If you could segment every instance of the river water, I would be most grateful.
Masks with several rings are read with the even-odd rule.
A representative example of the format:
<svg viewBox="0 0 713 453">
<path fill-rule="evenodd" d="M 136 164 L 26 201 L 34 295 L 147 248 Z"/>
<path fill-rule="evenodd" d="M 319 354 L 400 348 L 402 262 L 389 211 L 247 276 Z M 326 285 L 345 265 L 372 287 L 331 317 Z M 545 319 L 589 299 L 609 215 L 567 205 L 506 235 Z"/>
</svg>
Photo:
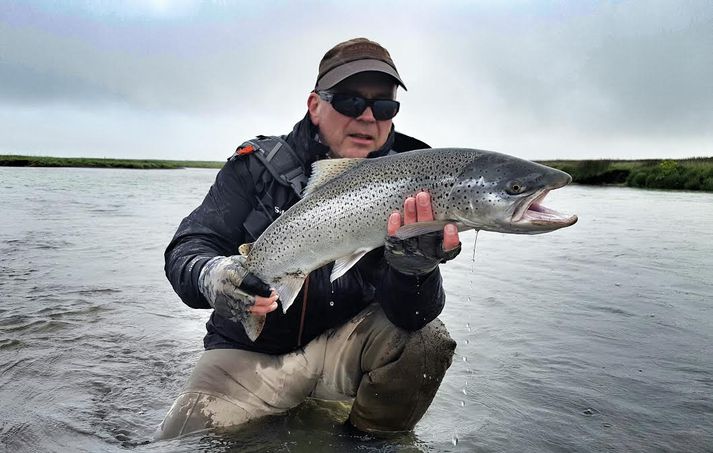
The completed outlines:
<svg viewBox="0 0 713 453">
<path fill-rule="evenodd" d="M 464 252 L 454 261 L 442 267 L 448 298 L 442 318 L 458 343 L 456 357 L 431 408 L 412 434 L 383 439 L 346 432 L 339 426 L 346 413 L 344 407 L 309 403 L 284 416 L 274 417 L 233 432 L 154 442 L 151 437 L 200 356 L 207 312 L 184 307 L 163 276 L 163 251 L 181 219 L 202 200 L 217 171 L 200 169 L 152 171 L 100 169 L 0 168 L 0 451 L 366 451 L 680 451 L 705 452 L 713 449 L 713 194 L 572 186 L 550 194 L 548 206 L 580 215 L 580 222 L 571 228 L 540 236 L 520 236 L 481 232 L 473 255 L 474 232 L 463 233 Z"/>
</svg>

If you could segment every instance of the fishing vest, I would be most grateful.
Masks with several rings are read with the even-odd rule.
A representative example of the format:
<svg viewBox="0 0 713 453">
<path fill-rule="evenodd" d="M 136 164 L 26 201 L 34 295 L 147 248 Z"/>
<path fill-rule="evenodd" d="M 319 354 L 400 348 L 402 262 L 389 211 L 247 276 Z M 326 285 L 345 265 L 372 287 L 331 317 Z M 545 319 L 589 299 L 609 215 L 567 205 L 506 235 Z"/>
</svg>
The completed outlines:
<svg viewBox="0 0 713 453">
<path fill-rule="evenodd" d="M 251 154 L 259 164 L 259 168 L 249 164 L 255 190 L 254 208 L 243 223 L 247 241 L 252 242 L 275 220 L 281 215 L 284 210 L 301 198 L 302 192 L 308 181 L 308 170 L 306 161 L 281 137 L 260 135 L 253 139 L 245 142 L 237 148 L 234 157 Z"/>
</svg>

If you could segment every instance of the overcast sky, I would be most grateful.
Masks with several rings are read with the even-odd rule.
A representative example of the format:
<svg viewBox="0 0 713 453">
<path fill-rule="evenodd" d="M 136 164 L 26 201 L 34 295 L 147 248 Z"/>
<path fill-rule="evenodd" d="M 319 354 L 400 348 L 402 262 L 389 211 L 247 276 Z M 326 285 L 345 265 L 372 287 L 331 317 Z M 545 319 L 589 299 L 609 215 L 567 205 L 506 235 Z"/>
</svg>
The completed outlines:
<svg viewBox="0 0 713 453">
<path fill-rule="evenodd" d="M 398 95 L 403 107 L 395 120 L 397 129 L 436 146 L 459 146 L 495 150 L 531 159 L 562 158 L 631 158 L 713 156 L 713 1 L 418 1 L 270 1 L 184 0 L 18 1 L 0 1 L 0 154 L 223 160 L 241 142 L 258 134 L 284 134 L 306 113 L 306 98 L 315 81 L 319 59 L 333 44 L 359 35 L 378 41 L 389 50 L 409 90 Z"/>
</svg>

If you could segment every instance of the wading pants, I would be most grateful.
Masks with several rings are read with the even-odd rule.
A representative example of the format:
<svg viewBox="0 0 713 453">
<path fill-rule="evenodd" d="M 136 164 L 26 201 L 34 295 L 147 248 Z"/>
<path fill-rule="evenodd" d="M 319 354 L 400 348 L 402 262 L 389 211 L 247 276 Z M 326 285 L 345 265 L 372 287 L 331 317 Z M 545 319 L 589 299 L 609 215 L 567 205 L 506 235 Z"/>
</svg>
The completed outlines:
<svg viewBox="0 0 713 453">
<path fill-rule="evenodd" d="M 409 332 L 394 326 L 386 317 L 379 305 L 372 304 L 344 325 L 326 332 L 299 350 L 285 355 L 273 355 L 233 349 L 209 350 L 203 353 L 186 386 L 165 417 L 157 437 L 165 439 L 207 429 L 239 425 L 260 417 L 282 413 L 297 406 L 309 397 L 353 402 L 349 419 L 352 425 L 361 431 L 404 431 L 412 429 L 428 408 L 451 362 L 456 343 L 451 338 L 442 322 L 438 318 L 416 332 Z"/>
</svg>

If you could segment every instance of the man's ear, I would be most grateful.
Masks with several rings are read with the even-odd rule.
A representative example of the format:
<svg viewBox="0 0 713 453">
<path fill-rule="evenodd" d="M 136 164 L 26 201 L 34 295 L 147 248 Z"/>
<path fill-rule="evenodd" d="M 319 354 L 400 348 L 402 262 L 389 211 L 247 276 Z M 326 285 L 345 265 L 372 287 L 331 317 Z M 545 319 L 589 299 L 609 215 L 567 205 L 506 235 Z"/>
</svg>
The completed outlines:
<svg viewBox="0 0 713 453">
<path fill-rule="evenodd" d="M 311 121 L 315 126 L 319 126 L 319 108 L 321 99 L 319 97 L 315 92 L 311 92 L 307 100 L 308 111 L 310 116 Z"/>
</svg>

